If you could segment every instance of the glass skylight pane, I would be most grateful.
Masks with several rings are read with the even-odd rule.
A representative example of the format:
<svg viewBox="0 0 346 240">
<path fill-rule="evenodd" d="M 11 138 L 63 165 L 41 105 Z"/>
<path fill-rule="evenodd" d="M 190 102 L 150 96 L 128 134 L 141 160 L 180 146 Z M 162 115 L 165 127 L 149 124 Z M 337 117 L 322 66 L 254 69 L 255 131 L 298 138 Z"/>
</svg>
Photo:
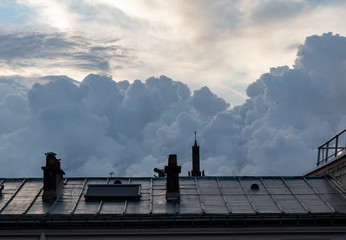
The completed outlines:
<svg viewBox="0 0 346 240">
<path fill-rule="evenodd" d="M 101 200 L 106 199 L 136 199 L 140 198 L 141 184 L 89 184 L 88 187 L 86 194 L 84 196 L 86 200 L 101 199 Z"/>
</svg>

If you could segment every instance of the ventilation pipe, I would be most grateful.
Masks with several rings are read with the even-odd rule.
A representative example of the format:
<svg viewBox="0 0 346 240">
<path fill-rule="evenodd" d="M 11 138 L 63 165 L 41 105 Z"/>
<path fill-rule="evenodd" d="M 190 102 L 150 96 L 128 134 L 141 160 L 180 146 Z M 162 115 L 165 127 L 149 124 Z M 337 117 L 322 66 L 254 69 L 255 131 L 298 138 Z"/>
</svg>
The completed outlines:
<svg viewBox="0 0 346 240">
<path fill-rule="evenodd" d="M 61 171 L 60 163 L 60 159 L 55 158 L 56 154 L 52 152 L 47 152 L 49 153 L 45 153 L 46 157 L 46 166 L 42 166 L 43 172 L 43 182 L 44 180 L 43 187 L 43 193 L 42 198 L 46 200 L 51 199 L 56 199 L 59 194 L 59 193 L 63 186 L 63 176 L 65 173 L 62 169 Z"/>
<path fill-rule="evenodd" d="M 177 155 L 169 155 L 168 164 L 168 166 L 165 166 L 164 172 L 165 172 L 167 176 L 166 187 L 166 200 L 169 201 L 179 200 L 180 199 L 179 180 L 179 174 L 181 171 L 181 166 L 177 166 Z"/>
<path fill-rule="evenodd" d="M 165 177 L 166 175 L 165 171 L 163 170 L 165 169 L 162 169 L 154 168 L 154 172 L 158 173 L 158 177 Z"/>
</svg>

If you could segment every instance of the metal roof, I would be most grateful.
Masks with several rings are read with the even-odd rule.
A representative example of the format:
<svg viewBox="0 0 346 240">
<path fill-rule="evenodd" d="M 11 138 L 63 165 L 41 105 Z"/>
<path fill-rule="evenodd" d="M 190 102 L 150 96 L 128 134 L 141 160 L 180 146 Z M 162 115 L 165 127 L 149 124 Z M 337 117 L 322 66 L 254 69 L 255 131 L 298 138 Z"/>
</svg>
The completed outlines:
<svg viewBox="0 0 346 240">
<path fill-rule="evenodd" d="M 214 216 L 226 215 L 230 216 L 280 214 L 294 215 L 327 214 L 332 215 L 339 214 L 346 215 L 346 206 L 345 191 L 332 179 L 324 177 L 180 177 L 180 202 L 167 202 L 165 197 L 166 178 L 68 178 L 64 180 L 64 186 L 58 198 L 54 201 L 42 201 L 43 178 L 35 178 L 15 179 L 9 178 L 0 180 L 0 184 L 5 185 L 0 198 L 0 218 L 11 216 L 21 217 L 30 216 L 72 216 L 93 215 L 102 216 L 113 215 L 125 217 L 158 216 Z M 88 184 L 113 184 L 115 179 L 120 179 L 122 183 L 141 184 L 141 192 L 139 200 L 124 199 L 115 201 L 86 201 L 84 197 Z M 257 184 L 259 188 L 251 188 L 252 184 Z"/>
</svg>

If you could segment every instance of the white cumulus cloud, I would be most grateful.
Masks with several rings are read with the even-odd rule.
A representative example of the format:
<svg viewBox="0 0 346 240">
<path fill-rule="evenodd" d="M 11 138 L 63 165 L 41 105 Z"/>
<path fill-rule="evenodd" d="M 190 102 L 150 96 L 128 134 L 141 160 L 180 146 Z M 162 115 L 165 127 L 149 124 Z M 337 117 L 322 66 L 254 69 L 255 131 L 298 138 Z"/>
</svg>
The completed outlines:
<svg viewBox="0 0 346 240">
<path fill-rule="evenodd" d="M 192 92 L 187 85 L 164 76 L 150 78 L 144 81 L 136 80 L 131 83 L 127 81 L 114 81 L 111 76 L 90 74 L 80 83 L 65 76 L 47 76 L 32 86 L 24 84 L 33 79 L 16 76 L 0 78 L 0 128 L 1 177 L 41 176 L 45 152 L 55 151 L 62 160 L 62 166 L 68 176 L 107 176 L 111 170 L 119 176 L 152 176 L 154 167 L 163 168 L 169 154 L 176 154 L 184 176 L 191 167 L 191 148 L 196 130 L 201 150 L 201 168 L 209 175 L 299 175 L 314 167 L 318 146 L 345 127 L 346 119 L 345 96 L 346 82 L 346 37 L 327 33 L 320 36 L 315 35 L 307 38 L 304 44 L 300 45 L 294 67 L 281 66 L 273 68 L 247 87 L 248 98 L 243 104 L 231 108 L 227 102 L 215 94 L 206 86 Z"/>
</svg>

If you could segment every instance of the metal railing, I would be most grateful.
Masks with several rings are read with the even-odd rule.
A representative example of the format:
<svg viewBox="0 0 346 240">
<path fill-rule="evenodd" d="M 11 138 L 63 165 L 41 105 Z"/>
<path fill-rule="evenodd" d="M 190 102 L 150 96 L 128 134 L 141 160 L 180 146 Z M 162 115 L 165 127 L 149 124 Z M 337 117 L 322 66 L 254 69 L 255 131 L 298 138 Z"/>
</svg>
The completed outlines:
<svg viewBox="0 0 346 240">
<path fill-rule="evenodd" d="M 335 136 L 326 142 L 322 145 L 318 147 L 318 151 L 317 166 L 326 162 L 331 158 L 332 158 L 336 157 L 346 151 L 346 129 L 345 129 L 339 133 Z"/>
</svg>

